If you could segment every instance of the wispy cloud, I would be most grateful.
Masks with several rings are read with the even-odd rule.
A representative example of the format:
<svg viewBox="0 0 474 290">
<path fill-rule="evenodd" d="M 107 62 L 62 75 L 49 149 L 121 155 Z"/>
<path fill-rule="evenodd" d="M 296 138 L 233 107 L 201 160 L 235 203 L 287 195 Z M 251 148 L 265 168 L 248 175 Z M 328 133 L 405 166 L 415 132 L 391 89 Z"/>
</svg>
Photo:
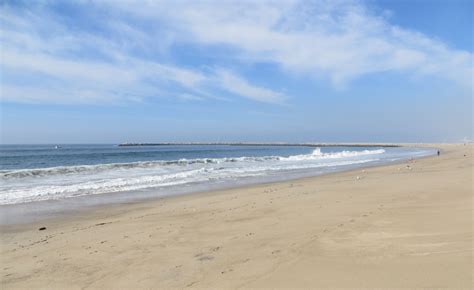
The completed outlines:
<svg viewBox="0 0 474 290">
<path fill-rule="evenodd" d="M 2 53 L 0 68 L 2 73 L 1 86 L 1 96 L 3 101 L 28 103 L 89 104 L 100 104 L 121 103 L 129 101 L 141 101 L 146 98 L 164 96 L 174 96 L 181 100 L 201 100 L 206 98 L 225 99 L 221 96 L 213 95 L 216 88 L 236 95 L 262 102 L 275 102 L 269 98 L 262 98 L 261 92 L 265 92 L 277 96 L 278 92 L 252 85 L 242 77 L 232 74 L 234 85 L 227 87 L 229 80 L 212 68 L 202 71 L 170 64 L 165 64 L 156 59 L 146 57 L 146 53 L 130 53 L 128 45 L 120 45 L 124 41 L 93 34 L 89 31 L 74 31 L 66 28 L 63 23 L 53 21 L 49 18 L 43 22 L 38 15 L 32 15 L 29 22 L 9 10 L 3 10 L 0 16 L 3 25 L 1 29 Z M 106 25 L 116 33 L 122 32 L 134 40 L 153 41 L 146 38 L 146 32 L 137 30 L 121 20 L 114 20 Z M 56 35 L 42 35 L 42 31 L 56 31 Z M 238 88 L 236 81 L 247 86 Z M 94 55 L 88 54 L 92 47 Z M 33 12 L 25 11 L 28 15 Z"/>
<path fill-rule="evenodd" d="M 239 49 L 240 55 L 254 61 L 273 62 L 290 71 L 329 78 L 335 85 L 340 85 L 367 74 L 390 71 L 424 75 L 431 75 L 450 80 L 469 86 L 471 82 L 473 55 L 469 52 L 451 49 L 439 40 L 432 39 L 422 34 L 390 24 L 386 18 L 376 15 L 358 1 L 271 1 L 243 2 L 223 1 L 218 3 L 206 1 L 189 3 L 178 2 L 179 7 L 153 2 L 146 6 L 134 6 L 125 8 L 140 17 L 154 17 L 164 19 L 177 30 L 182 38 L 205 44 L 225 44 Z M 181 13 L 170 13 L 174 8 Z"/>
<path fill-rule="evenodd" d="M 105 1 L 96 3 L 74 2 L 81 14 L 76 20 L 48 3 L 26 7 L 4 4 L 0 13 L 0 38 L 2 45 L 0 65 L 1 75 L 1 96 L 4 101 L 39 103 L 121 103 L 168 95 L 187 101 L 227 97 L 219 94 L 225 92 L 259 102 L 280 104 L 289 99 L 278 84 L 265 88 L 238 71 L 240 66 L 257 63 L 273 63 L 284 73 L 309 76 L 322 81 L 327 79 L 336 87 L 350 86 L 351 81 L 371 74 L 390 71 L 397 72 L 411 76 L 434 77 L 466 87 L 472 86 L 472 53 L 450 48 L 441 41 L 416 32 L 392 25 L 383 15 L 376 15 L 360 1 L 151 1 L 137 3 L 133 1 Z M 225 55 L 232 67 L 226 67 L 216 62 L 203 67 L 180 63 L 167 56 L 176 44 L 203 46 L 202 57 L 216 52 L 216 45 L 231 49 L 232 53 Z"/>
<path fill-rule="evenodd" d="M 283 94 L 266 88 L 252 85 L 245 80 L 226 70 L 216 70 L 216 80 L 219 85 L 224 89 L 232 93 L 254 100 L 269 103 L 282 104 L 287 97 Z"/>
</svg>

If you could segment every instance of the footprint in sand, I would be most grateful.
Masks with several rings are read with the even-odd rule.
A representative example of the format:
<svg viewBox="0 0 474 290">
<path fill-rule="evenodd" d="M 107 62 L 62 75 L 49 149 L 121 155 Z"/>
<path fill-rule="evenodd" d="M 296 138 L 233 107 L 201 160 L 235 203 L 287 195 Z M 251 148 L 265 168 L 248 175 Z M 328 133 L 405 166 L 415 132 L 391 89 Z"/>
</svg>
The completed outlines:
<svg viewBox="0 0 474 290">
<path fill-rule="evenodd" d="M 200 261 L 209 261 L 214 259 L 214 257 L 212 256 L 202 256 L 197 259 Z"/>
<path fill-rule="evenodd" d="M 225 274 L 226 273 L 231 272 L 234 270 L 232 269 L 227 269 L 229 270 L 221 271 L 221 274 Z"/>
<path fill-rule="evenodd" d="M 200 281 L 194 281 L 186 285 L 186 287 L 190 287 L 199 282 Z"/>
</svg>

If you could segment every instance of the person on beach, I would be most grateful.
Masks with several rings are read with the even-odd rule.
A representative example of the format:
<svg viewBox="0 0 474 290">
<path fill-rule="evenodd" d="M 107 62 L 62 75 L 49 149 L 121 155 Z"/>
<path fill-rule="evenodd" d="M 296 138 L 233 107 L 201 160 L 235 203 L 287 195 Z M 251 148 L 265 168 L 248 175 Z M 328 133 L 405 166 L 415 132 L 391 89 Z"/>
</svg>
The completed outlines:
<svg viewBox="0 0 474 290">
<path fill-rule="evenodd" d="M 438 149 L 437 154 L 439 157 L 440 155 L 440 151 Z"/>
</svg>

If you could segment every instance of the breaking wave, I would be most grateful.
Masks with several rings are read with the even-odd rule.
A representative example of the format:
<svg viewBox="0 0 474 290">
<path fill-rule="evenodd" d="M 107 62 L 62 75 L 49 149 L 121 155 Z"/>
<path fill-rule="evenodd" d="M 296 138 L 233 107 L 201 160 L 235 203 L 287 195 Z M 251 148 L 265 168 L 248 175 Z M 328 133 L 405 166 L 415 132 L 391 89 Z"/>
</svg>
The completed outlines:
<svg viewBox="0 0 474 290">
<path fill-rule="evenodd" d="M 292 163 L 279 166 L 267 166 L 263 164 L 261 166 L 249 167 L 228 168 L 220 167 L 202 168 L 158 175 L 135 176 L 84 181 L 76 180 L 72 183 L 66 182 L 59 184 L 51 184 L 20 188 L 14 188 L 6 190 L 0 195 L 0 204 L 10 204 L 36 201 L 60 199 L 64 198 L 87 195 L 93 195 L 116 192 L 140 190 L 149 188 L 177 186 L 192 183 L 196 183 L 241 178 L 262 176 L 270 172 L 276 172 L 282 170 L 295 170 L 311 168 L 313 169 L 331 166 L 339 166 L 359 164 L 375 161 L 375 159 L 360 160 L 328 162 L 322 162 L 317 164 L 298 164 Z"/>
<path fill-rule="evenodd" d="M 356 151 L 347 151 L 323 153 L 320 148 L 316 148 L 311 154 L 294 155 L 289 157 L 275 156 L 251 157 L 219 158 L 184 159 L 165 161 L 161 160 L 157 161 L 151 161 L 124 163 L 116 163 L 92 165 L 65 166 L 33 169 L 9 170 L 0 171 L 0 178 L 2 179 L 51 176 L 87 173 L 97 173 L 112 170 L 144 169 L 171 166 L 185 166 L 199 164 L 218 164 L 223 163 L 246 162 L 285 161 L 302 161 L 309 160 L 347 158 L 367 155 L 380 154 L 385 153 L 384 149 Z"/>
<path fill-rule="evenodd" d="M 320 148 L 316 148 L 311 154 L 296 155 L 288 157 L 286 159 L 295 161 L 302 160 L 328 159 L 344 158 L 362 156 L 368 155 L 381 154 L 385 153 L 384 149 L 369 150 L 355 151 L 347 151 L 335 152 L 323 153 Z"/>
</svg>

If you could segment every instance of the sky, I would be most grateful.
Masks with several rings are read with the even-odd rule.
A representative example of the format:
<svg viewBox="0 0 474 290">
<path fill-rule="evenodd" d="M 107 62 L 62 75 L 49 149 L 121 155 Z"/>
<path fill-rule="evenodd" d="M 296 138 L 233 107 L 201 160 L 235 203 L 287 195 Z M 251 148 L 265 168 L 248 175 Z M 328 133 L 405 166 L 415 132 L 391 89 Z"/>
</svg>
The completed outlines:
<svg viewBox="0 0 474 290">
<path fill-rule="evenodd" d="M 105 0 L 101 1 L 2 1 L 0 5 L 0 142 L 4 144 L 43 143 L 90 143 L 215 141 L 310 142 L 460 142 L 473 136 L 473 2 L 468 0 L 295 1 L 150 1 Z"/>
</svg>

